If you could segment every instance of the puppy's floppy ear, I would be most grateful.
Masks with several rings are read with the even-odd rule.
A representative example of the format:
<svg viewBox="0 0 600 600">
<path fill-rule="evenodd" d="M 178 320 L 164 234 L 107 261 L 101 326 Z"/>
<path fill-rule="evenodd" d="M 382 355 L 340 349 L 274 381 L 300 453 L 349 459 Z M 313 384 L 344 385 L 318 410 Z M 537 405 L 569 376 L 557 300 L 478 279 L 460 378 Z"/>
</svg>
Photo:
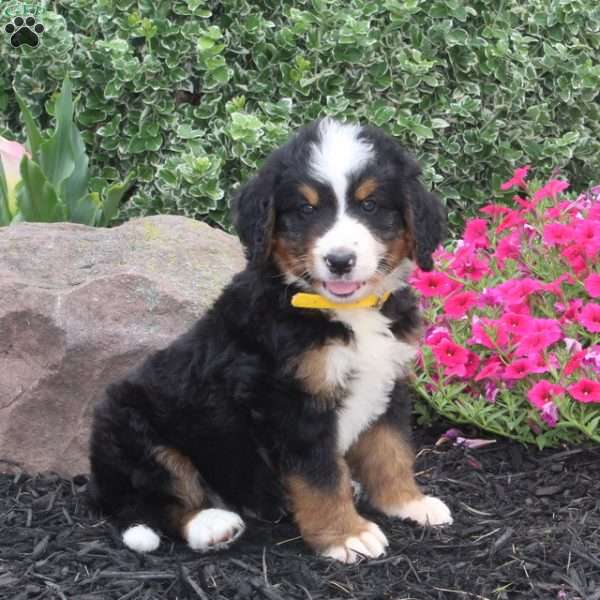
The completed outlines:
<svg viewBox="0 0 600 600">
<path fill-rule="evenodd" d="M 245 249 L 246 257 L 251 264 L 258 265 L 263 264 L 270 254 L 275 216 L 272 179 L 268 173 L 260 173 L 238 190 L 232 201 L 232 214 L 234 226 Z"/>
<path fill-rule="evenodd" d="M 430 272 L 433 268 L 432 254 L 444 239 L 446 235 L 446 224 L 447 218 L 446 209 L 435 195 L 424 188 L 419 179 L 421 170 L 417 162 L 407 154 L 401 151 L 403 201 L 406 221 L 414 244 L 414 258 L 421 269 Z"/>
<path fill-rule="evenodd" d="M 447 217 L 446 209 L 434 194 L 426 190 L 416 176 L 407 182 L 409 210 L 408 220 L 415 246 L 415 256 L 417 264 L 423 271 L 431 271 L 433 267 L 432 255 L 438 246 L 445 238 Z"/>
</svg>

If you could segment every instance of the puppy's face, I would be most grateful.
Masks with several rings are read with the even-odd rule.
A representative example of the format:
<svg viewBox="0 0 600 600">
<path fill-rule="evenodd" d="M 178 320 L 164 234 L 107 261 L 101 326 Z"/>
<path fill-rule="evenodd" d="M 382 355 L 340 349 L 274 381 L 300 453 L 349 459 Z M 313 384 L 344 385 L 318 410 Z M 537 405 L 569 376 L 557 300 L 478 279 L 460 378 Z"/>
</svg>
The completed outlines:
<svg viewBox="0 0 600 600">
<path fill-rule="evenodd" d="M 417 180 L 419 168 L 389 137 L 379 131 L 325 119 L 304 129 L 284 147 L 274 153 L 256 178 L 244 188 L 234 204 L 236 224 L 247 249 L 256 251 L 257 237 L 262 245 L 263 258 L 271 257 L 287 282 L 317 293 L 338 303 L 353 302 L 369 294 L 394 289 L 411 268 L 413 259 L 428 269 L 432 252 L 440 241 L 443 216 L 439 203 L 421 187 Z M 429 221 L 418 232 L 416 223 L 424 217 Z M 248 238 L 247 220 L 253 224 L 253 239 Z M 262 220 L 255 219 L 263 206 Z M 422 247 L 419 253 L 419 237 Z"/>
</svg>

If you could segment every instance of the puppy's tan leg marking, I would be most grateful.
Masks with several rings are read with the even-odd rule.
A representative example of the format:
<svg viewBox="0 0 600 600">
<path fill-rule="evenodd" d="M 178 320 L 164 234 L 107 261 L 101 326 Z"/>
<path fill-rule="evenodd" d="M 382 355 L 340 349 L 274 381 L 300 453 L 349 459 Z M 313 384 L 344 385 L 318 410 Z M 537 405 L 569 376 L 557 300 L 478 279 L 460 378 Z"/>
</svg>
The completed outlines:
<svg viewBox="0 0 600 600">
<path fill-rule="evenodd" d="M 355 562 L 361 555 L 368 557 L 377 557 L 383 555 L 388 544 L 387 539 L 376 524 L 365 519 L 358 514 L 354 506 L 348 468 L 344 461 L 340 459 L 339 464 L 340 475 L 338 485 L 328 490 L 316 487 L 300 475 L 287 476 L 285 483 L 290 497 L 295 520 L 305 541 L 320 554 L 347 563 Z"/>
<path fill-rule="evenodd" d="M 225 548 L 239 537 L 245 529 L 245 524 L 237 513 L 219 508 L 210 507 L 212 503 L 208 491 L 202 483 L 200 475 L 190 459 L 175 449 L 166 447 L 157 447 L 154 452 L 154 457 L 156 461 L 168 470 L 171 475 L 171 493 L 177 498 L 178 502 L 172 505 L 169 510 L 172 523 L 191 548 L 202 552 L 210 550 L 217 550 Z"/>
<path fill-rule="evenodd" d="M 386 515 L 413 520 L 420 524 L 433 526 L 451 524 L 453 520 L 447 506 L 440 500 L 431 496 L 425 496 L 419 488 L 414 478 L 414 455 L 410 446 L 399 431 L 387 424 L 378 423 L 362 434 L 348 452 L 347 459 L 355 478 L 365 486 L 371 504 Z"/>
</svg>

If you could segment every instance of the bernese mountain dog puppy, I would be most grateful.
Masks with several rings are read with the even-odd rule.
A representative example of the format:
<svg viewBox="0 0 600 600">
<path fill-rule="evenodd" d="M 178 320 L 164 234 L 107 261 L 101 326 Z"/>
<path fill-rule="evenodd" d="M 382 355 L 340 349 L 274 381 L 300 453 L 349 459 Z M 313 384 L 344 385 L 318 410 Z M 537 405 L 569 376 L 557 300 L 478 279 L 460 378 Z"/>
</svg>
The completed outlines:
<svg viewBox="0 0 600 600">
<path fill-rule="evenodd" d="M 384 514 L 434 526 L 452 523 L 450 511 L 441 500 L 424 494 L 415 482 L 409 433 L 411 362 L 416 352 L 420 326 L 417 303 L 405 280 L 415 263 L 423 270 L 433 269 L 432 254 L 444 236 L 445 212 L 437 198 L 420 185 L 418 164 L 382 131 L 325 118 L 301 129 L 282 147 L 273 152 L 254 178 L 241 187 L 232 204 L 234 223 L 246 253 L 247 265 L 224 290 L 211 309 L 186 334 L 154 354 L 124 380 L 110 385 L 95 411 L 91 441 L 92 494 L 100 508 L 115 519 L 129 548 L 145 553 L 159 547 L 159 532 L 183 539 L 195 551 L 225 548 L 241 535 L 245 527 L 241 513 L 275 519 L 282 511 L 291 513 L 306 543 L 319 554 L 345 562 L 384 555 L 388 542 L 379 527 L 356 512 L 351 480 L 359 481 L 373 507 Z"/>
</svg>

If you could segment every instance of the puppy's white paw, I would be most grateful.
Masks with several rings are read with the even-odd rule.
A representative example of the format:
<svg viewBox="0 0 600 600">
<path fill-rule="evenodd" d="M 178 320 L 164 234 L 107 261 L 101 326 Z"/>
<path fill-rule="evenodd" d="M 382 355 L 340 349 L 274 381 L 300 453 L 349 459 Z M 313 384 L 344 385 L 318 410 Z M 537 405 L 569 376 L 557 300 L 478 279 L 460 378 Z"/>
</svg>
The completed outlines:
<svg viewBox="0 0 600 600">
<path fill-rule="evenodd" d="M 362 556 L 369 558 L 375 558 L 383 556 L 388 545 L 388 540 L 379 527 L 374 522 L 367 522 L 366 528 L 355 536 L 348 537 L 343 544 L 331 546 L 322 553 L 323 556 L 337 560 L 341 562 L 350 564 L 355 562 Z"/>
<path fill-rule="evenodd" d="M 389 515 L 412 520 L 423 526 L 438 526 L 449 525 L 453 523 L 451 512 L 447 505 L 438 498 L 431 496 L 423 496 L 422 498 L 408 502 L 401 506 L 385 511 Z"/>
<path fill-rule="evenodd" d="M 185 538 L 190 548 L 201 552 L 224 549 L 237 539 L 245 529 L 245 523 L 237 513 L 221 509 L 212 508 L 199 511 L 185 526 Z"/>
<path fill-rule="evenodd" d="M 160 544 L 160 539 L 158 535 L 154 530 L 147 526 L 142 524 L 138 524 L 125 530 L 122 536 L 124 544 L 129 548 L 135 551 L 144 553 L 156 550 Z"/>
</svg>

